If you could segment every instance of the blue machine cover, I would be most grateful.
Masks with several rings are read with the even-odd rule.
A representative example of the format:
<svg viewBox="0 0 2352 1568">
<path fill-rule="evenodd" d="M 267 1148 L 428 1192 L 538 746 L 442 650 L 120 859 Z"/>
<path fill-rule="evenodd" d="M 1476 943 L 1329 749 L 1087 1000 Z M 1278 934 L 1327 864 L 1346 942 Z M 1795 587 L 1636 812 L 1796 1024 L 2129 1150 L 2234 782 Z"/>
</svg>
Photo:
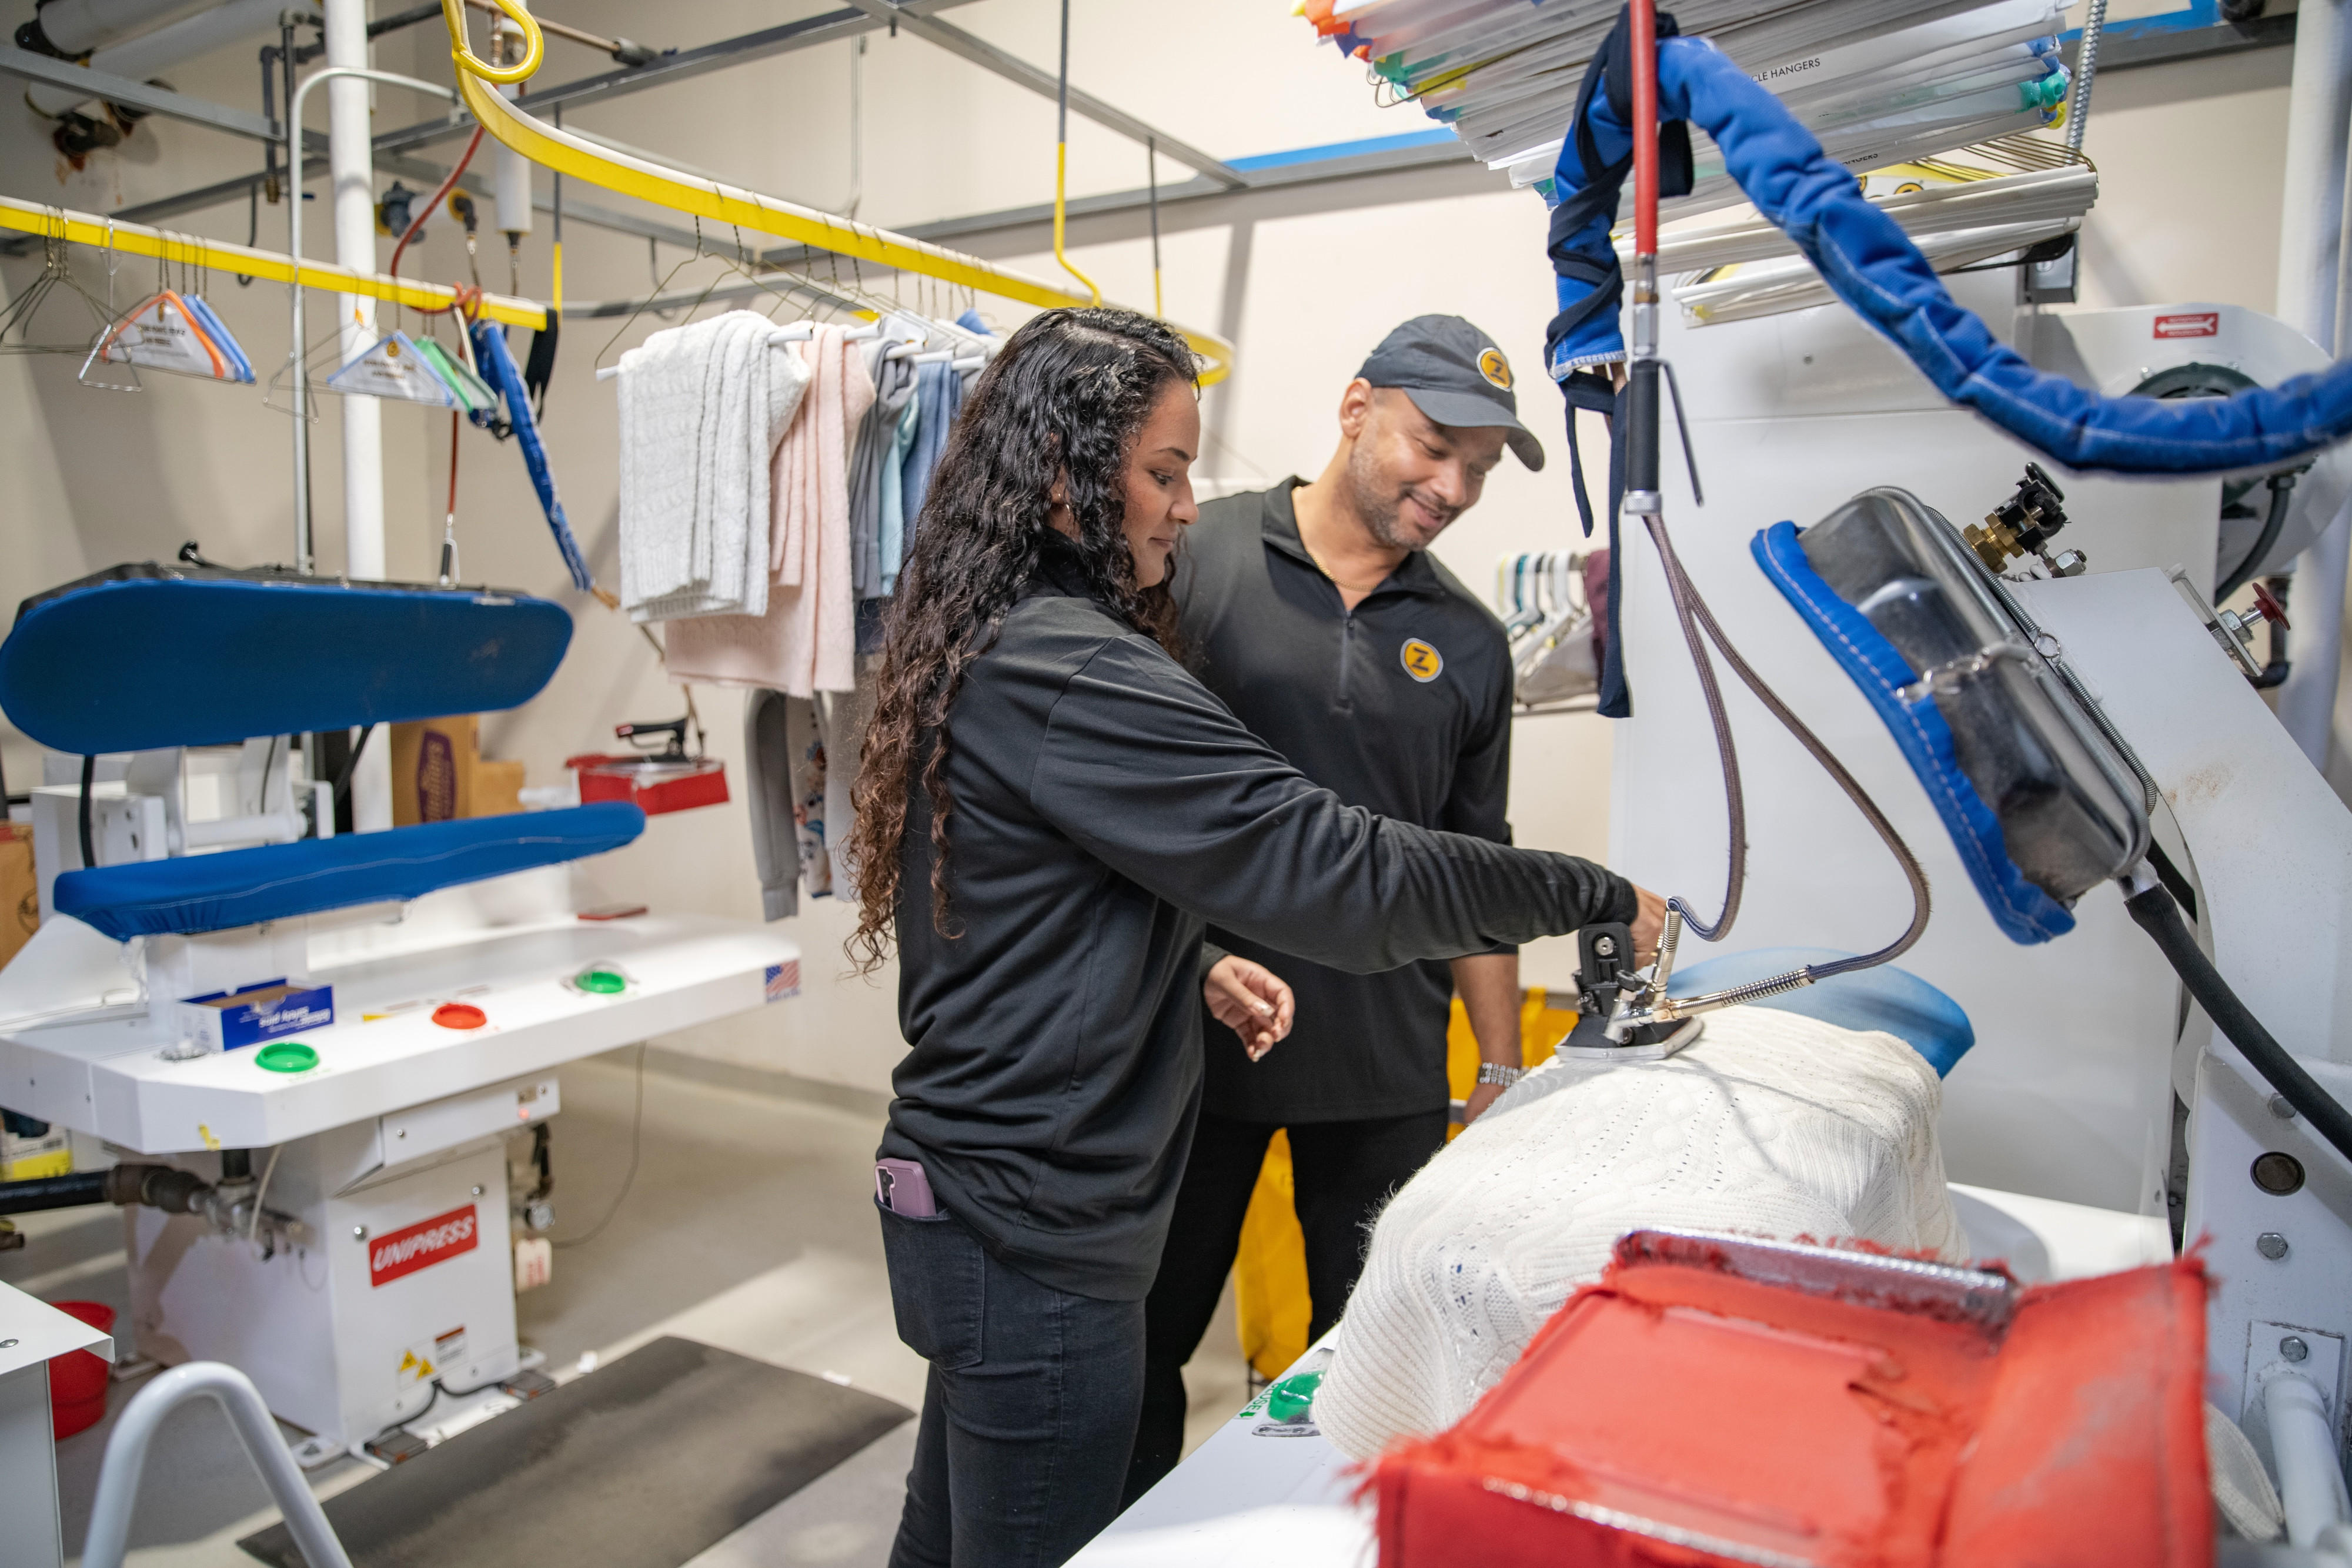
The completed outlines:
<svg viewBox="0 0 2352 1568">
<path fill-rule="evenodd" d="M 118 940 L 160 934 L 194 935 L 371 903 L 412 899 L 441 888 L 565 862 L 620 847 L 640 835 L 646 817 L 635 804 L 606 802 L 558 810 L 430 823 L 381 831 L 63 873 L 55 880 L 55 907 Z"/>
<path fill-rule="evenodd" d="M 1861 195 L 1853 174 L 1834 161 L 1779 99 L 1705 39 L 1662 36 L 1656 47 L 1660 120 L 1685 120 L 1704 130 L 1722 152 L 1728 172 L 1761 214 L 1788 235 L 1837 296 L 1906 354 L 1942 394 L 2070 467 L 2132 473 L 2210 473 L 2278 465 L 2352 434 L 2352 363 L 2221 398 L 2106 397 L 2032 366 L 1952 298 L 1927 260 L 1893 219 Z M 1624 356 L 1616 307 L 1622 286 L 1609 234 L 1631 156 L 1626 100 L 1612 77 L 1604 91 L 1586 88 L 1554 173 L 1559 206 L 1549 241 L 1560 313 L 1548 336 L 1547 364 L 1555 379 L 1570 384 L 1580 371 Z M 1591 70 L 1608 77 L 1609 60 L 1597 56 Z"/>
<path fill-rule="evenodd" d="M 0 711 L 40 745 L 75 755 L 241 741 L 245 738 L 511 708 L 533 697 L 554 674 L 571 639 L 571 616 L 554 602 L 499 591 L 345 582 L 284 574 L 150 563 L 116 568 L 26 601 L 0 651 Z"/>
<path fill-rule="evenodd" d="M 1912 1045 L 1942 1078 L 1974 1043 L 1972 1024 L 1955 1000 L 1929 983 L 1893 965 L 1838 975 L 1811 986 L 1769 997 L 1750 1005 L 1811 1017 L 1850 1030 L 1886 1032 Z M 1774 948 L 1715 956 L 1675 972 L 1668 986 L 1671 996 L 1688 997 L 1770 978 L 1806 966 L 1819 966 L 1853 956 L 1827 949 Z"/>
</svg>

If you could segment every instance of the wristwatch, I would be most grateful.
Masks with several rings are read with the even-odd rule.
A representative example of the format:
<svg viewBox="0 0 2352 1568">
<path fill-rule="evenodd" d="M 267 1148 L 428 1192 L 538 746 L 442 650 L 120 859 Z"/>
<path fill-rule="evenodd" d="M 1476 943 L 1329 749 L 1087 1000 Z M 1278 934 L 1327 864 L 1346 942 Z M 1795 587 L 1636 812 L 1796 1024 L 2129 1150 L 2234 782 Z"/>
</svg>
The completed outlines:
<svg viewBox="0 0 2352 1568">
<path fill-rule="evenodd" d="M 1476 1082 L 1481 1085 L 1496 1085 L 1507 1087 L 1514 1084 L 1525 1074 L 1526 1069 L 1490 1061 L 1481 1061 L 1476 1077 Z"/>
</svg>

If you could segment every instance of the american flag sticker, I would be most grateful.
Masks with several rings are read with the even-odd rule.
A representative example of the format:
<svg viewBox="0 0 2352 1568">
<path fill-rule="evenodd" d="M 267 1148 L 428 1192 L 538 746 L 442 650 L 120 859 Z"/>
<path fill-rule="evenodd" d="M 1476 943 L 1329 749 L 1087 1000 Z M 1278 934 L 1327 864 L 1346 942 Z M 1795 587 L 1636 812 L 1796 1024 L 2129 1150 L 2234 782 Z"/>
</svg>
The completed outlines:
<svg viewBox="0 0 2352 1568">
<path fill-rule="evenodd" d="M 801 987 L 800 963 L 795 959 L 784 963 L 769 965 L 764 968 L 764 1001 L 770 1004 L 797 995 Z"/>
</svg>

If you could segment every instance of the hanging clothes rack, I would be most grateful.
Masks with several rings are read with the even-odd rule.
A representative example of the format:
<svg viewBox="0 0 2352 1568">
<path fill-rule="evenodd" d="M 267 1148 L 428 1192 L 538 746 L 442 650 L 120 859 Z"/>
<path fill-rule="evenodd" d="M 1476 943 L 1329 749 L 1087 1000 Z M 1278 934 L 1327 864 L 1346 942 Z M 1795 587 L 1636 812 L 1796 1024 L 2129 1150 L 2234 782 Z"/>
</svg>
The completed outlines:
<svg viewBox="0 0 2352 1568">
<path fill-rule="evenodd" d="M 1096 298 L 961 253 L 759 193 L 690 176 L 662 164 L 596 145 L 527 114 L 495 90 L 496 85 L 521 79 L 535 68 L 541 47 L 537 24 L 515 0 L 497 0 L 500 9 L 526 31 L 525 60 L 515 67 L 492 67 L 467 47 L 461 0 L 442 0 L 460 93 L 467 107 L 493 139 L 561 176 L 576 178 L 666 208 L 1042 308 L 1080 307 L 1096 303 Z M 1205 386 L 1223 380 L 1231 371 L 1234 348 L 1214 334 L 1171 323 L 1206 361 L 1198 380 Z"/>
<path fill-rule="evenodd" d="M 449 287 L 368 273 L 318 260 L 294 261 L 285 254 L 122 222 L 100 215 L 0 196 L 0 229 L 29 234 L 126 256 L 143 256 L 214 272 L 248 276 L 334 293 L 362 295 L 429 312 L 447 309 L 456 295 Z M 486 293 L 481 299 L 482 313 L 494 320 L 537 329 L 545 325 L 545 307 L 529 299 Z"/>
</svg>

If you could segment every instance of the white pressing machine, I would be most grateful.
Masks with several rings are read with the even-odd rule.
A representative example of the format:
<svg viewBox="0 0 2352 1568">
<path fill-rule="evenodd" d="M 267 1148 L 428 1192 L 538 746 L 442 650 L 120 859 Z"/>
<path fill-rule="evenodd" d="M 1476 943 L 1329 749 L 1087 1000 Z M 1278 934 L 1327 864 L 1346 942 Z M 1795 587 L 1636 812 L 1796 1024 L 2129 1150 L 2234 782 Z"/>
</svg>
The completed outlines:
<svg viewBox="0 0 2352 1568">
<path fill-rule="evenodd" d="M 646 821 L 635 805 L 608 803 L 333 836 L 334 781 L 282 787 L 291 747 L 275 739 L 224 816 L 253 824 L 245 847 L 187 812 L 181 749 L 516 706 L 543 687 L 569 643 L 571 619 L 558 605 L 515 593 L 330 581 L 268 570 L 145 565 L 120 568 L 27 601 L 0 653 L 0 707 L 35 740 L 85 759 L 81 789 L 47 790 L 46 921 L 0 977 L 0 1107 L 104 1139 L 121 1161 L 112 1168 L 0 1185 L 0 1213 L 109 1201 L 125 1206 L 132 1301 L 124 1335 L 156 1361 L 222 1360 L 249 1374 L 278 1416 L 313 1434 L 306 1461 L 360 1446 L 418 1414 L 437 1396 L 529 1377 L 516 1330 L 515 1289 L 545 1270 L 549 1178 L 543 1124 L 559 1110 L 561 1063 L 776 1002 L 798 992 L 799 954 L 790 940 L 750 922 L 596 910 L 575 862 L 635 840 Z M 537 1186 L 509 1190 L 508 1135 L 529 1126 Z M 98 783 L 98 757 L 128 752 L 119 782 Z M 102 821 L 164 830 L 101 833 Z"/>
</svg>

